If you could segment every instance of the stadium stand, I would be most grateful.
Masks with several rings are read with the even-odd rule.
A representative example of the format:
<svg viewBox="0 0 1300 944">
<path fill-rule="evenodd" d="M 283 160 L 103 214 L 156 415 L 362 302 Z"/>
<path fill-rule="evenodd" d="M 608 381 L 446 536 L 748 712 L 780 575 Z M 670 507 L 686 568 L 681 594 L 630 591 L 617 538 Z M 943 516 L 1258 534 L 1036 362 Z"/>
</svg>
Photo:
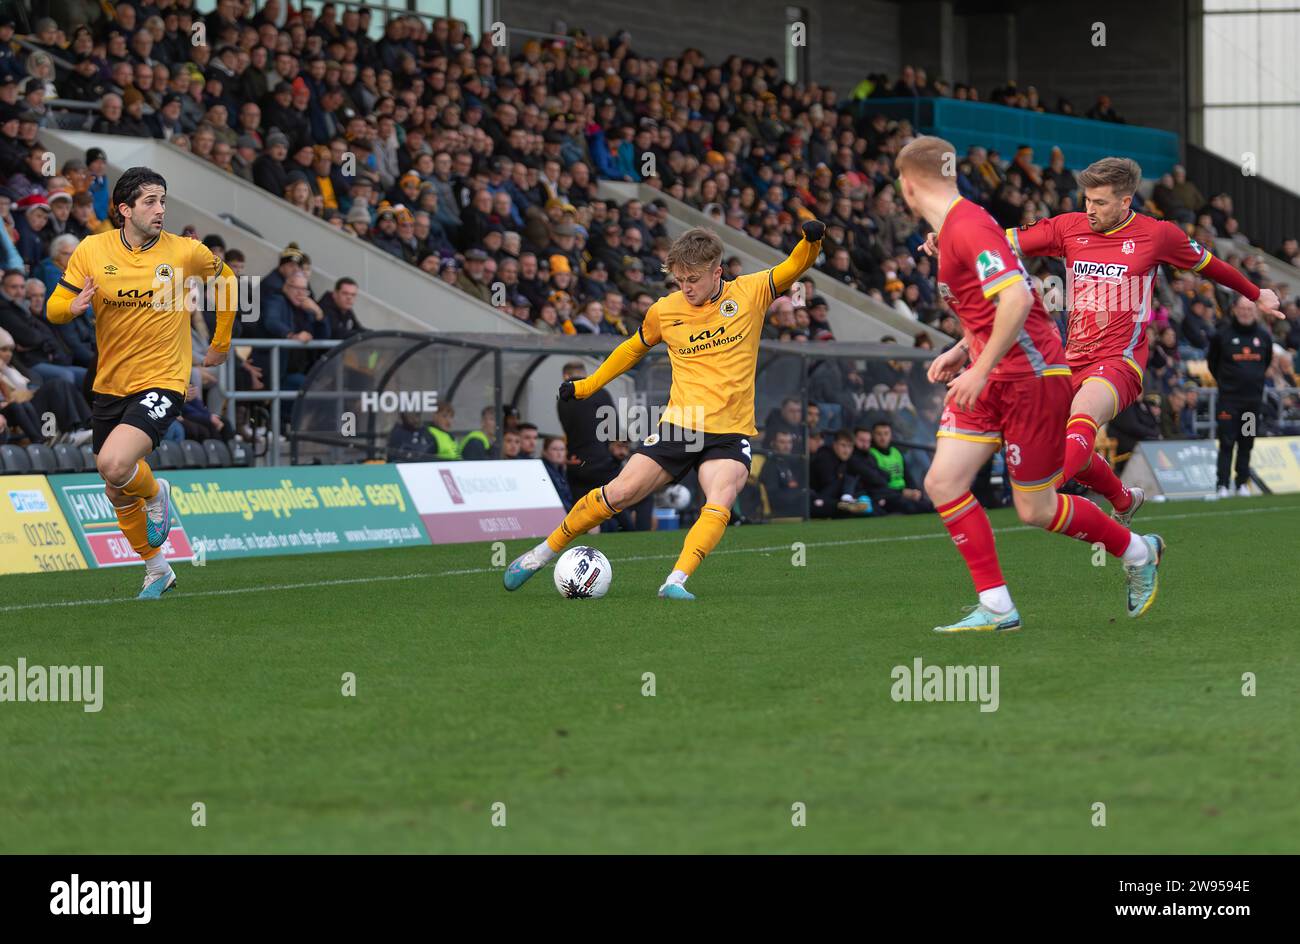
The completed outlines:
<svg viewBox="0 0 1300 944">
<path fill-rule="evenodd" d="M 509 54 L 453 19 L 395 16 L 376 35 L 365 7 L 325 4 L 321 9 L 225 0 L 203 16 L 186 0 L 65 6 L 63 17 L 0 26 L 0 252 L 5 268 L 52 288 L 61 270 L 55 236 L 81 237 L 105 229 L 112 175 L 125 160 L 151 163 L 203 186 L 173 195 L 174 222 L 268 286 L 303 271 L 310 279 L 310 304 L 329 311 L 318 337 L 344 339 L 365 327 L 629 335 L 652 303 L 674 287 L 660 268 L 671 238 L 692 224 L 711 223 L 725 235 L 728 274 L 770 265 L 797 241 L 801 221 L 816 217 L 829 224 L 824 256 L 806 284 L 773 303 L 764 337 L 795 342 L 879 341 L 888 336 L 935 347 L 959 331 L 920 246 L 926 235 L 895 193 L 893 157 L 914 132 L 911 122 L 891 118 L 872 102 L 912 97 L 981 101 L 979 89 L 935 79 L 907 64 L 896 79 L 876 74 L 841 98 L 833 89 L 786 83 L 775 64 L 734 57 L 711 63 L 696 49 L 662 61 L 638 55 L 623 36 L 591 35 L 579 29 L 556 41 L 527 40 Z M 1284 301 L 1288 318 L 1274 327 L 1281 357 L 1272 385 L 1293 386 L 1300 322 L 1297 233 L 1263 249 L 1249 243 L 1252 220 L 1236 218 L 1230 193 L 1204 194 L 1177 168 L 1140 190 L 1140 210 L 1173 220 Z M 0 376 L 8 442 L 54 445 L 49 462 L 69 466 L 84 438 L 84 422 L 50 437 L 34 437 L 14 396 L 49 385 L 59 368 L 87 367 L 94 337 L 83 326 L 43 332 L 40 292 L 6 279 L 0 322 L 16 338 Z M 1077 208 L 1076 170 L 1067 151 L 1006 153 L 974 144 L 959 163 L 961 190 L 1009 227 Z M 1204 337 L 1232 301 L 1195 273 L 1166 273 L 1158 280 L 1148 392 L 1174 413 L 1188 409 L 1187 387 L 1203 385 Z M 252 463 L 265 437 L 267 411 L 241 402 L 236 424 L 226 423 L 216 375 L 199 375 L 185 418 L 156 453 L 161 468 Z M 1009 84 L 982 97 L 1002 107 L 1049 112 L 1033 87 Z M 261 390 L 265 363 L 254 353 L 237 365 L 237 389 Z M 1100 92 L 1085 117 L 1120 123 L 1122 107 Z M 26 450 L 0 453 L 6 472 L 32 465 Z M 194 318 L 195 351 L 207 346 L 211 315 Z M 1296 404 L 1293 395 L 1266 421 L 1282 430 Z M 187 41 L 196 22 L 206 25 L 207 45 Z M 1034 273 L 1059 274 L 1056 261 L 1039 260 Z M 853 416 L 839 415 L 824 429 L 852 428 Z M 1059 100 L 1050 112 L 1076 116 L 1074 104 Z M 40 160 L 48 152 L 59 158 L 52 175 Z M 257 324 L 238 326 L 244 337 L 259 337 Z"/>
</svg>

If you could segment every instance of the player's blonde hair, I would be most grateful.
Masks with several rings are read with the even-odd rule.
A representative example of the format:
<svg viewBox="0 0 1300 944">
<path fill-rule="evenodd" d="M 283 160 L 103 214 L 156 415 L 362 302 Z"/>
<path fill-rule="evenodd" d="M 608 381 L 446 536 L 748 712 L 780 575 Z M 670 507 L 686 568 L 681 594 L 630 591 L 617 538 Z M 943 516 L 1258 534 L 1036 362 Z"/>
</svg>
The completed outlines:
<svg viewBox="0 0 1300 944">
<path fill-rule="evenodd" d="M 914 179 L 933 180 L 946 179 L 955 183 L 957 168 L 957 160 L 955 146 L 950 142 L 940 137 L 927 135 L 915 138 L 900 151 L 895 161 L 895 165 L 898 172 Z"/>
<path fill-rule="evenodd" d="M 722 241 L 714 231 L 701 227 L 695 227 L 685 232 L 671 245 L 662 268 L 665 273 L 671 275 L 678 271 L 692 271 L 703 268 L 712 269 L 720 264 L 724 249 Z"/>
<path fill-rule="evenodd" d="M 1107 157 L 1095 162 L 1077 175 L 1078 184 L 1083 189 L 1106 186 L 1110 186 L 1117 197 L 1133 196 L 1142 178 L 1141 166 L 1135 161 L 1129 158 Z"/>
</svg>

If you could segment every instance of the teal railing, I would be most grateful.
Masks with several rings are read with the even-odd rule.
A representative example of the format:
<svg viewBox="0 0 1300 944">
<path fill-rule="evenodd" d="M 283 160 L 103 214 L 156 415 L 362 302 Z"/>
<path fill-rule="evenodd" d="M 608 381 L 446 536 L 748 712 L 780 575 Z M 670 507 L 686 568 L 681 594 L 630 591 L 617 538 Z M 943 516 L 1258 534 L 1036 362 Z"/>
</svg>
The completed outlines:
<svg viewBox="0 0 1300 944">
<path fill-rule="evenodd" d="M 1004 160 L 1012 160 L 1018 147 L 1026 144 L 1034 149 L 1035 162 L 1045 166 L 1052 146 L 1061 147 L 1068 167 L 1078 170 L 1105 156 L 1128 157 L 1140 163 L 1145 178 L 1158 178 L 1180 160 L 1179 136 L 1167 131 L 1012 108 L 998 105 L 941 98 L 881 98 L 864 100 L 859 104 L 863 115 L 882 113 L 895 120 L 908 119 L 919 132 L 941 136 L 952 142 L 963 157 L 969 147 L 977 145 L 998 151 Z"/>
</svg>

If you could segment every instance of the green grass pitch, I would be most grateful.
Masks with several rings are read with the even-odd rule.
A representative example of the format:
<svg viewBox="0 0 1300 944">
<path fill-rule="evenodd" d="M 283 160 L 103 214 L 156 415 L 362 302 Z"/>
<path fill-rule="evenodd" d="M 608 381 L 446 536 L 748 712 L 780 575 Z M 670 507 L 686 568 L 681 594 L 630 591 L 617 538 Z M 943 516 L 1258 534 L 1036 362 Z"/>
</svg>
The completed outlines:
<svg viewBox="0 0 1300 944">
<path fill-rule="evenodd" d="M 602 601 L 562 601 L 548 571 L 508 595 L 487 544 L 182 565 L 179 588 L 158 603 L 100 602 L 138 591 L 139 569 L 2 577 L 3 663 L 104 665 L 104 707 L 97 715 L 74 704 L 0 704 L 0 852 L 989 852 L 1299 852 L 1300 586 L 1295 558 L 1300 496 L 1148 506 L 1137 523 L 1169 541 L 1158 602 L 1141 621 L 1126 618 L 1121 567 L 1094 567 L 1088 546 L 1021 527 L 1008 511 L 993 513 L 1000 554 L 1026 627 L 1018 634 L 939 637 L 930 631 L 974 599 L 959 557 L 935 517 L 734 528 L 691 582 L 697 604 L 660 602 L 653 595 L 679 550 L 682 532 L 589 537 L 614 563 L 613 591 Z M 999 665 L 1000 705 L 995 713 L 966 702 L 894 702 L 891 670 L 920 656 L 926 665 Z M 341 694 L 345 672 L 356 673 L 356 697 Z M 206 826 L 191 825 L 195 802 L 206 804 Z M 494 803 L 505 803 L 505 827 L 492 825 Z M 804 803 L 806 826 L 792 826 L 794 803 Z M 795 541 L 805 543 L 805 566 L 793 566 Z M 645 672 L 654 672 L 656 695 L 642 695 Z M 1095 803 L 1105 803 L 1106 826 L 1093 826 Z M 1242 695 L 1246 672 L 1257 678 L 1256 695 Z"/>
</svg>

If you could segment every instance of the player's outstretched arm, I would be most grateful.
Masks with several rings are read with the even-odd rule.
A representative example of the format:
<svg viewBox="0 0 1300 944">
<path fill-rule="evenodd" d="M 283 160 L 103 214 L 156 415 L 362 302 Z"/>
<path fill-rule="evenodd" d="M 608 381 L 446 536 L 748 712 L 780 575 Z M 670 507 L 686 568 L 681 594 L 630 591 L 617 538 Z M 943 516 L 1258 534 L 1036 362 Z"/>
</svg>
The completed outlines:
<svg viewBox="0 0 1300 944">
<path fill-rule="evenodd" d="M 54 324 L 62 324 L 67 323 L 80 316 L 90 307 L 96 287 L 93 278 L 88 278 L 83 288 L 78 291 L 74 291 L 61 281 L 46 303 L 46 316 L 48 321 Z"/>
<path fill-rule="evenodd" d="M 644 343 L 639 332 L 628 338 L 612 351 L 591 376 L 574 381 L 566 381 L 559 387 L 559 396 L 562 400 L 587 398 L 623 373 L 635 366 L 652 347 Z"/>
<path fill-rule="evenodd" d="M 1259 288 L 1231 265 L 1207 252 L 1208 261 L 1198 272 L 1215 282 L 1244 296 L 1255 303 L 1261 311 L 1276 318 L 1285 318 L 1285 313 L 1281 311 L 1278 297 L 1272 290 Z"/>
<path fill-rule="evenodd" d="M 777 294 L 785 293 L 804 272 L 811 267 L 819 255 L 821 243 L 825 230 L 825 225 L 819 221 L 812 220 L 804 223 L 802 227 L 803 237 L 793 250 L 788 258 L 772 269 L 772 278 Z"/>
</svg>

